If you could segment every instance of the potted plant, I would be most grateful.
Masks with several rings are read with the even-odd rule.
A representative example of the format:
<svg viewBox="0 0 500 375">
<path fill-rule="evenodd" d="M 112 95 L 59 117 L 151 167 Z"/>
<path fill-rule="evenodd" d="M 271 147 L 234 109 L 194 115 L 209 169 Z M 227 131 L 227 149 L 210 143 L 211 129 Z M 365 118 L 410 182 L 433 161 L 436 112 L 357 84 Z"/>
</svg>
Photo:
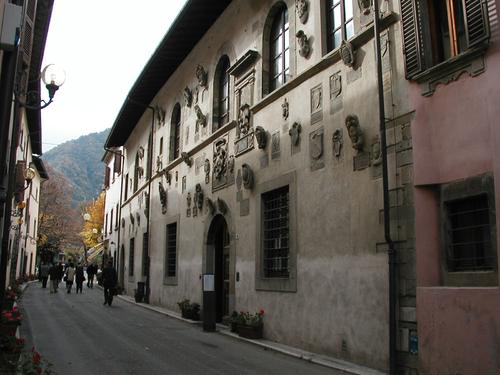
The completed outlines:
<svg viewBox="0 0 500 375">
<path fill-rule="evenodd" d="M 200 309 L 200 305 L 197 303 L 191 303 L 189 299 L 185 299 L 177 303 L 181 311 L 182 317 L 186 319 L 189 319 L 197 321 L 200 319 L 199 313 Z"/>
<path fill-rule="evenodd" d="M 260 311 L 252 314 L 248 312 L 239 312 L 237 319 L 237 329 L 238 335 L 245 338 L 254 339 L 259 339 L 263 337 L 263 322 L 264 310 L 261 309 Z"/>
</svg>

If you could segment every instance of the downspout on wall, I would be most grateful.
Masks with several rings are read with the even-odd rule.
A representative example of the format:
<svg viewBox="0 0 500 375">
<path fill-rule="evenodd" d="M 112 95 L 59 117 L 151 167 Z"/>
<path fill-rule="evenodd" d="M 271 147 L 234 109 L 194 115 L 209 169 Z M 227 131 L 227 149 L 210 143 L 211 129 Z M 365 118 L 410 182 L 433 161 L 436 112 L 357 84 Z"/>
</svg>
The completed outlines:
<svg viewBox="0 0 500 375">
<path fill-rule="evenodd" d="M 389 278 L 389 362 L 390 375 L 396 375 L 396 367 L 397 363 L 396 358 L 396 301 L 397 297 L 396 292 L 396 286 L 395 269 L 396 265 L 395 260 L 396 255 L 392 238 L 390 232 L 390 207 L 388 177 L 387 146 L 386 137 L 384 91 L 383 85 L 382 66 L 380 39 L 379 14 L 379 7 L 378 0 L 374 0 L 374 33 L 376 56 L 377 79 L 379 114 L 380 144 L 381 142 L 382 166 L 383 188 L 384 224 L 384 232 L 385 240 L 388 246 Z"/>
</svg>

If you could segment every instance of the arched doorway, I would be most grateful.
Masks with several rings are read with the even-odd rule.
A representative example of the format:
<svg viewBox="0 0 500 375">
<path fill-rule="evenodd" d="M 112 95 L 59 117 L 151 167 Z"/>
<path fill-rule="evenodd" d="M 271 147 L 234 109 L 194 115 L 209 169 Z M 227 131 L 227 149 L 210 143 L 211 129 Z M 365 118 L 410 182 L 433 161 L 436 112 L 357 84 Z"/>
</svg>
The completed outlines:
<svg viewBox="0 0 500 375">
<path fill-rule="evenodd" d="M 230 266 L 230 236 L 225 218 L 219 214 L 214 217 L 210 225 L 207 237 L 206 273 L 214 273 L 215 301 L 215 316 L 216 322 L 222 322 L 223 318 L 229 315 L 229 298 L 231 289 Z"/>
</svg>

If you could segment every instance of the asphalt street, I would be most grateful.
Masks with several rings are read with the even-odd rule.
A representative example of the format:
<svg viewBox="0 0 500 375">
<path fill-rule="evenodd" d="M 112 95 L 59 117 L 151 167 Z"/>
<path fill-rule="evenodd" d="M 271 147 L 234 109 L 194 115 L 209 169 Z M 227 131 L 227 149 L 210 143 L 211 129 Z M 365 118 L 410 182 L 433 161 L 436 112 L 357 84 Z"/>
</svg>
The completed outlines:
<svg viewBox="0 0 500 375">
<path fill-rule="evenodd" d="M 318 375 L 323 374 L 336 375 L 340 372 L 258 347 L 221 334 L 203 332 L 200 326 L 189 324 L 140 307 L 115 298 L 111 307 L 103 305 L 103 293 L 101 289 L 89 289 L 84 285 L 83 294 L 67 294 L 63 287 L 55 294 L 50 294 L 48 289 L 42 289 L 40 283 L 33 283 L 26 289 L 20 304 L 23 316 L 20 335 L 27 339 L 27 345 L 33 345 L 53 366 L 54 372 L 59 375 L 120 374 L 260 374 L 297 374 Z"/>
</svg>

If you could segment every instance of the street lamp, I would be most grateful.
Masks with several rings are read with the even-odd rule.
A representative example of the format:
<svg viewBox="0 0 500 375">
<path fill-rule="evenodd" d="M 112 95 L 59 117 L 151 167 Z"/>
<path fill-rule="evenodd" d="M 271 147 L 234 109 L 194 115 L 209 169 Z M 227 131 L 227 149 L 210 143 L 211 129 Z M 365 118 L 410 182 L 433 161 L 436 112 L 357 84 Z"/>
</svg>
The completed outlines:
<svg viewBox="0 0 500 375">
<path fill-rule="evenodd" d="M 64 83 L 66 79 L 66 74 L 64 70 L 55 64 L 48 64 L 43 70 L 41 74 L 41 78 L 48 92 L 49 100 L 47 101 L 40 98 L 40 92 L 36 90 L 21 92 L 14 90 L 15 97 L 15 101 L 23 107 L 34 110 L 40 110 L 45 108 L 52 103 L 56 92 Z M 24 96 L 25 100 L 21 100 L 20 96 Z M 24 81 L 21 78 L 20 81 Z"/>
</svg>

